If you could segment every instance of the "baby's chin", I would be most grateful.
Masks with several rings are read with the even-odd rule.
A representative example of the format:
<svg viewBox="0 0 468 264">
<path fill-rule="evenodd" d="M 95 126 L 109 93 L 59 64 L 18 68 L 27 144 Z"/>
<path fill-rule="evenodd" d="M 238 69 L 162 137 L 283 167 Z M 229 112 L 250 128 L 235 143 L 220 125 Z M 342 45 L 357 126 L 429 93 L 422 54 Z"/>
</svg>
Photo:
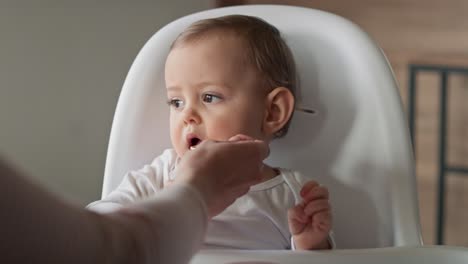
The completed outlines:
<svg viewBox="0 0 468 264">
<path fill-rule="evenodd" d="M 194 150 L 195 148 L 196 150 L 196 146 L 194 147 L 192 147 L 180 149 L 175 148 L 174 150 L 175 150 L 178 157 L 181 158 L 186 154 L 189 152 Z"/>
<path fill-rule="evenodd" d="M 187 151 L 188 151 L 190 150 L 177 151 L 179 150 L 175 149 L 176 153 L 179 158 L 181 158 L 185 155 Z"/>
</svg>

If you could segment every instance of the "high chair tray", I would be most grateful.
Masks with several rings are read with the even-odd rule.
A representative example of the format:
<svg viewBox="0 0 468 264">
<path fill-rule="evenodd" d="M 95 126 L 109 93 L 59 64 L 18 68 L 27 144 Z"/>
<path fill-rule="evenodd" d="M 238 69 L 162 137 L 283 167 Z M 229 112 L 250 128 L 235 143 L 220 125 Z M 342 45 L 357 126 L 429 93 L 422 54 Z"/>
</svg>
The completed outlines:
<svg viewBox="0 0 468 264">
<path fill-rule="evenodd" d="M 460 263 L 468 263 L 468 248 L 460 247 L 436 246 L 423 246 L 419 247 L 399 247 L 368 249 L 339 250 L 325 251 L 305 251 L 273 250 L 202 250 L 192 259 L 191 264 L 277 264 L 304 264 L 308 263 L 335 264 L 353 263 L 366 264 L 372 264 L 376 263 L 385 264 L 391 264 L 398 263 L 402 264 L 409 263 L 450 263 L 455 264 Z"/>
</svg>

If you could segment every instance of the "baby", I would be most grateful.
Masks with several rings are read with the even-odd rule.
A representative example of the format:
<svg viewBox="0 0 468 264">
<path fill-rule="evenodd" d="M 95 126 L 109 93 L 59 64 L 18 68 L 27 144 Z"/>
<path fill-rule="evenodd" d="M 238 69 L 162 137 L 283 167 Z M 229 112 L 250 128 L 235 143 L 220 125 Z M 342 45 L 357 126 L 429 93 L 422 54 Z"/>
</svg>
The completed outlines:
<svg viewBox="0 0 468 264">
<path fill-rule="evenodd" d="M 146 198 L 163 188 L 167 188 L 172 183 L 171 172 L 176 168 L 178 160 L 205 139 L 218 141 L 239 140 L 254 138 L 269 142 L 286 134 L 295 105 L 296 74 L 292 54 L 276 28 L 262 20 L 254 17 L 238 15 L 232 15 L 198 21 L 182 32 L 172 45 L 164 67 L 168 102 L 170 109 L 170 132 L 173 149 L 166 150 L 150 164 L 137 171 L 129 172 L 119 187 L 102 200 L 89 204 L 89 209 L 102 212 L 115 209 L 121 205 Z M 239 198 L 229 207 L 220 214 L 212 218 L 208 226 L 205 242 L 206 247 L 248 249 L 331 249 L 334 245 L 331 235 L 331 211 L 327 189 L 314 181 L 309 181 L 298 172 L 269 166 L 265 164 L 261 183 L 251 187 L 248 193 Z M 221 170 L 219 177 L 224 177 Z"/>
</svg>

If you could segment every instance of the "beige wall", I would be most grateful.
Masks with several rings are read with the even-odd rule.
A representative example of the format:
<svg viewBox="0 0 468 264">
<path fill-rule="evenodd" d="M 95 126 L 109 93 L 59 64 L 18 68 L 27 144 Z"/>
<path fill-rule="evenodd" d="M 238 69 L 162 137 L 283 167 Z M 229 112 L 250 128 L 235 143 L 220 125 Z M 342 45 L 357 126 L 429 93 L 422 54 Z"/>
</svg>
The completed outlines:
<svg viewBox="0 0 468 264">
<path fill-rule="evenodd" d="M 39 1 L 14 1 L 0 0 L 0 153 L 11 160 L 39 182 L 59 194 L 85 204 L 100 197 L 100 192 L 109 132 L 118 96 L 126 74 L 135 56 L 147 39 L 163 25 L 183 15 L 210 8 L 214 5 L 211 0 L 186 1 L 182 0 L 152 1 Z"/>
</svg>

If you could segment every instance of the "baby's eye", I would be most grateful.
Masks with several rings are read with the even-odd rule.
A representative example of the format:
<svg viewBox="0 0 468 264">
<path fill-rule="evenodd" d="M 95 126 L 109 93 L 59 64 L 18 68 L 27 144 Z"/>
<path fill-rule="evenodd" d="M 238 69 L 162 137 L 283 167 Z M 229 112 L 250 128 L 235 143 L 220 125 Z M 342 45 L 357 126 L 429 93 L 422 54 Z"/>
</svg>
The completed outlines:
<svg viewBox="0 0 468 264">
<path fill-rule="evenodd" d="M 183 101 L 179 99 L 169 99 L 167 102 L 168 105 L 177 109 L 182 107 L 183 105 Z"/>
<path fill-rule="evenodd" d="M 202 98 L 204 102 L 209 103 L 216 103 L 222 100 L 223 99 L 219 96 L 212 94 L 203 94 Z"/>
</svg>

